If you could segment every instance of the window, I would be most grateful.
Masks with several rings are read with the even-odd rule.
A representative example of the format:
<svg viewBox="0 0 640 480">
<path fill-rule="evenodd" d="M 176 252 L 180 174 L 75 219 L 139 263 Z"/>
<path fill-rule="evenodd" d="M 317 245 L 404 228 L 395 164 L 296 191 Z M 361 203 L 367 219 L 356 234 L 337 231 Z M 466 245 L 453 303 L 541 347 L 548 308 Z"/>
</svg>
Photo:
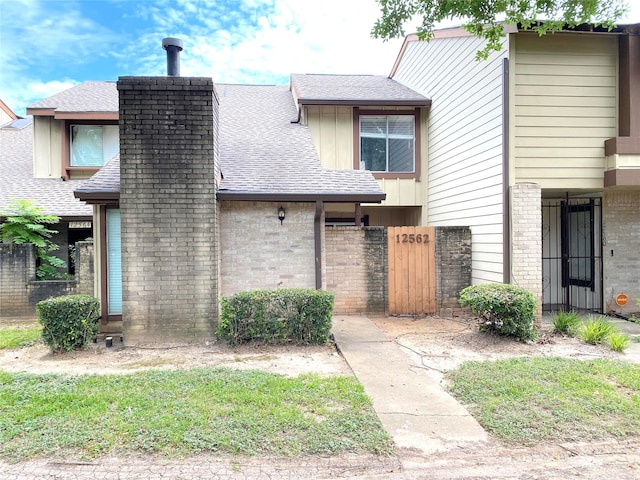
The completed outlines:
<svg viewBox="0 0 640 480">
<path fill-rule="evenodd" d="M 359 122 L 360 150 L 359 165 L 360 170 L 369 170 L 373 172 L 404 173 L 415 173 L 415 116 L 413 111 L 408 115 L 359 115 Z"/>
<path fill-rule="evenodd" d="M 70 125 L 70 166 L 75 167 L 101 167 L 118 153 L 119 149 L 119 130 L 117 125 Z"/>
</svg>

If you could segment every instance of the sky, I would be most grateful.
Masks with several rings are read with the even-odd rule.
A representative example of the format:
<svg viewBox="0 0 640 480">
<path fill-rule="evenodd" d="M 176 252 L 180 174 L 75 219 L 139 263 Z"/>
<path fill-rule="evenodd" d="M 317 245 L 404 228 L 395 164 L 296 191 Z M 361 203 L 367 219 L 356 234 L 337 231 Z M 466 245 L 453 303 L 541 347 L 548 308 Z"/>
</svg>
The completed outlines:
<svg viewBox="0 0 640 480">
<path fill-rule="evenodd" d="M 288 84 L 290 73 L 389 74 L 402 44 L 402 38 L 386 42 L 371 38 L 370 32 L 381 10 L 374 0 L 0 0 L 0 97 L 17 115 L 24 115 L 28 105 L 87 80 L 117 80 L 118 76 L 138 75 L 147 76 L 166 75 L 166 54 L 161 45 L 164 37 L 177 37 L 183 41 L 184 49 L 181 55 L 181 75 L 212 77 L 215 83 L 265 84 Z M 640 1 L 630 0 L 632 11 L 621 23 L 640 23 Z"/>
</svg>

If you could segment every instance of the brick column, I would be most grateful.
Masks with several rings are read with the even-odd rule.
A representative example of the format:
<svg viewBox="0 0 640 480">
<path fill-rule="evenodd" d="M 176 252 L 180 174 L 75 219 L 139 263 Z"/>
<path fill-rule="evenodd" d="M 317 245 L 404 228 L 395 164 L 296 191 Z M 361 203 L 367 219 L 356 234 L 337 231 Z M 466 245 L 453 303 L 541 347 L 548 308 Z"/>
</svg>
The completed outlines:
<svg viewBox="0 0 640 480">
<path fill-rule="evenodd" d="M 120 198 L 121 220 L 123 304 L 123 332 L 126 345 L 201 341 L 212 338 L 217 318 L 217 265 L 214 137 L 218 104 L 211 78 L 168 77 L 120 77 L 118 84 L 120 108 L 120 131 L 121 187 Z"/>
<path fill-rule="evenodd" d="M 449 317 L 462 314 L 466 309 L 460 306 L 458 299 L 461 290 L 471 285 L 472 266 L 471 262 L 472 244 L 472 235 L 469 227 L 444 226 L 436 228 L 436 295 L 438 307 L 438 313 L 442 316 Z"/>
<path fill-rule="evenodd" d="M 531 183 L 518 183 L 511 187 L 511 242 L 512 246 L 511 257 L 511 283 L 532 292 L 536 299 L 537 304 L 536 319 L 540 321 L 542 314 L 542 227 L 541 188 L 539 184 Z"/>
</svg>

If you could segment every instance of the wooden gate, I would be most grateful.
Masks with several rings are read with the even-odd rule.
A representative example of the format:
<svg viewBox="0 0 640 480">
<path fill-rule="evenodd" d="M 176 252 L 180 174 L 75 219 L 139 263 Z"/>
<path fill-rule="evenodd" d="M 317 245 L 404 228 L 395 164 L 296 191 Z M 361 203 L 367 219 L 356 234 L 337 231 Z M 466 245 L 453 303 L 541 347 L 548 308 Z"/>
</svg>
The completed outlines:
<svg viewBox="0 0 640 480">
<path fill-rule="evenodd" d="M 404 314 L 414 315 L 437 313 L 436 298 L 435 241 L 435 227 L 388 227 L 388 254 L 389 314 Z"/>
</svg>

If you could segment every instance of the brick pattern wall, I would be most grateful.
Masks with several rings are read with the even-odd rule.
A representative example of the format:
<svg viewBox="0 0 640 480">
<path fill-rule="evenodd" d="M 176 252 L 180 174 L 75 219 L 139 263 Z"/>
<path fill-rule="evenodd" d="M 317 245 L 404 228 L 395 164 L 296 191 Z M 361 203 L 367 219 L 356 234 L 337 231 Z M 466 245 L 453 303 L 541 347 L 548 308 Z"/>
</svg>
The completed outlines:
<svg viewBox="0 0 640 480">
<path fill-rule="evenodd" d="M 0 318 L 10 318 L 14 316 L 23 316 L 34 315 L 35 307 L 29 304 L 27 286 L 31 281 L 35 280 L 36 261 L 34 245 L 16 245 L 0 243 Z"/>
<path fill-rule="evenodd" d="M 605 312 L 613 310 L 627 314 L 640 311 L 640 307 L 636 303 L 640 296 L 640 191 L 605 191 L 604 202 L 604 236 L 605 244 L 603 248 L 604 297 Z M 628 295 L 629 301 L 623 308 L 615 303 L 615 299 L 620 294 Z"/>
<path fill-rule="evenodd" d="M 94 295 L 94 246 L 92 242 L 83 241 L 76 243 L 76 263 L 75 278 L 77 283 L 76 294 Z"/>
<path fill-rule="evenodd" d="M 387 264 L 387 242 L 386 229 L 382 227 L 333 227 L 325 229 L 326 277 L 326 289 L 335 294 L 334 312 L 338 314 L 381 313 L 386 311 L 388 303 Z"/>
<path fill-rule="evenodd" d="M 238 292 L 257 289 L 295 288 L 315 288 L 315 254 L 314 229 L 315 203 L 238 202 L 226 201 L 219 203 L 220 269 L 220 292 L 222 296 L 228 296 Z M 281 206 L 285 208 L 285 219 L 282 225 L 278 219 L 278 208 Z"/>
<path fill-rule="evenodd" d="M 512 270 L 511 275 L 511 283 L 532 292 L 536 298 L 537 306 L 536 318 L 540 321 L 542 314 L 542 229 L 541 189 L 540 185 L 532 183 L 519 183 L 511 187 L 511 242 L 512 246 L 511 259 Z"/>
<path fill-rule="evenodd" d="M 121 217 L 123 303 L 123 332 L 126 345 L 199 341 L 212 338 L 217 319 L 217 265 L 214 136 L 214 111 L 217 106 L 212 80 L 208 78 L 166 77 L 121 77 L 118 82 L 120 105 Z"/>
<path fill-rule="evenodd" d="M 38 302 L 47 298 L 64 295 L 77 294 L 94 295 L 94 271 L 93 244 L 89 242 L 78 242 L 76 246 L 76 274 L 74 280 L 35 281 L 36 262 L 35 251 L 33 245 L 16 245 L 0 244 L 0 320 L 9 320 L 19 317 L 25 317 L 36 318 L 35 307 Z"/>
<path fill-rule="evenodd" d="M 448 317 L 458 315 L 467 310 L 461 307 L 458 301 L 460 291 L 471 284 L 472 279 L 471 250 L 472 240 L 470 227 L 436 227 L 436 295 L 439 315 Z"/>
</svg>

